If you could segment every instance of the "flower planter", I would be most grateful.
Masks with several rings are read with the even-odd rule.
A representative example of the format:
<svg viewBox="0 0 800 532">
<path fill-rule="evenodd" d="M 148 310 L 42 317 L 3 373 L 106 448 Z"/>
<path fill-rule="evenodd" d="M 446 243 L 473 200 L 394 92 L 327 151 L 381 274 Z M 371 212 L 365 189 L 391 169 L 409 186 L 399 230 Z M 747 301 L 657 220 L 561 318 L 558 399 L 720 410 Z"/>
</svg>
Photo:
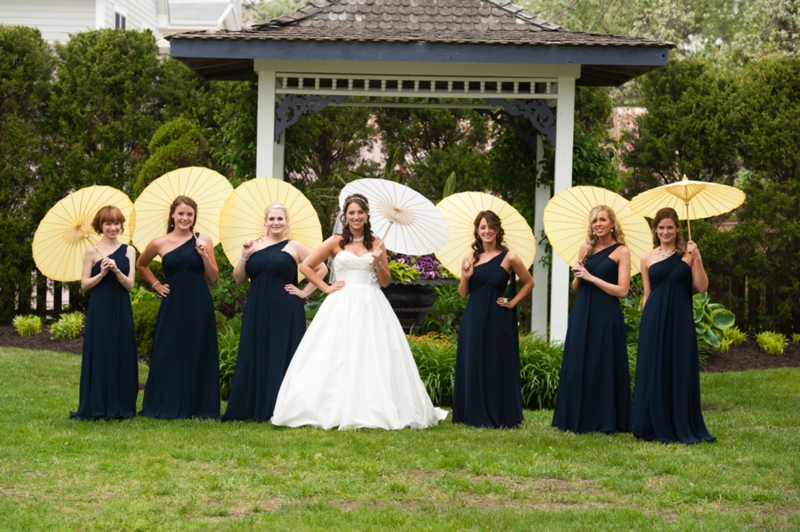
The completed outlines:
<svg viewBox="0 0 800 532">
<path fill-rule="evenodd" d="M 427 318 L 432 309 L 437 297 L 435 290 L 437 286 L 453 285 L 458 283 L 458 279 L 438 279 L 434 280 L 418 280 L 401 282 L 393 279 L 389 286 L 382 289 L 386 297 L 389 301 L 405 332 L 410 333 L 412 329 L 418 330 Z"/>
</svg>

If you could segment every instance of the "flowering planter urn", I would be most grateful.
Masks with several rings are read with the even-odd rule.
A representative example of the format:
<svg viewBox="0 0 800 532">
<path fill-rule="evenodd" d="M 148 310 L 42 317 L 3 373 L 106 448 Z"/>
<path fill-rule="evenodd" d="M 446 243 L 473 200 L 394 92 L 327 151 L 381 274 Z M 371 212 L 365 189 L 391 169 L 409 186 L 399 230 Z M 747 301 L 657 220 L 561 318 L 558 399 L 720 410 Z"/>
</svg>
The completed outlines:
<svg viewBox="0 0 800 532">
<path fill-rule="evenodd" d="M 414 330 L 419 330 L 433 308 L 437 295 L 434 289 L 438 286 L 458 284 L 458 279 L 435 279 L 433 280 L 425 280 L 403 281 L 392 280 L 389 286 L 382 288 L 384 294 L 390 303 L 404 330 L 407 334 Z"/>
</svg>

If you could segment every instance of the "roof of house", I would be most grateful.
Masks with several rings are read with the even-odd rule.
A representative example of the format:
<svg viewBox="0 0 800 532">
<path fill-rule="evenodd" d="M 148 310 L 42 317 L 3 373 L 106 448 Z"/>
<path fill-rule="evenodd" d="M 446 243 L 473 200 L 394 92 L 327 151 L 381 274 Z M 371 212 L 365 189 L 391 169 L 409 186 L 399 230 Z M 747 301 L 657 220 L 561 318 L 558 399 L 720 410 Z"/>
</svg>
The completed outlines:
<svg viewBox="0 0 800 532">
<path fill-rule="evenodd" d="M 298 11 L 277 18 L 250 30 L 195 32 L 172 36 L 173 55 L 193 66 L 200 64 L 200 50 L 214 48 L 213 42 L 238 43 L 235 48 L 217 48 L 215 65 L 220 66 L 219 54 L 229 49 L 230 59 L 242 60 L 248 54 L 258 57 L 254 49 L 282 43 L 281 50 L 287 50 L 286 45 L 293 44 L 319 59 L 321 44 L 330 55 L 337 49 L 351 48 L 364 44 L 377 45 L 426 45 L 426 53 L 436 47 L 452 50 L 453 45 L 459 46 L 458 61 L 487 61 L 487 50 L 496 56 L 496 62 L 507 61 L 512 48 L 519 57 L 510 62 L 553 63 L 572 63 L 590 66 L 586 84 L 604 84 L 617 85 L 629 79 L 666 63 L 667 52 L 673 45 L 662 41 L 633 37 L 570 31 L 539 18 L 507 0 L 314 0 Z M 388 54 L 393 57 L 407 57 L 409 52 L 420 51 L 406 47 L 404 53 Z M 608 67 L 610 76 L 604 76 L 596 67 Z M 392 60 L 381 51 L 377 56 L 386 60 Z M 379 49 L 370 47 L 369 52 L 390 49 L 385 46 Z M 287 58 L 298 59 L 296 52 L 287 54 Z M 179 41 L 182 45 L 176 54 L 175 46 Z"/>
</svg>

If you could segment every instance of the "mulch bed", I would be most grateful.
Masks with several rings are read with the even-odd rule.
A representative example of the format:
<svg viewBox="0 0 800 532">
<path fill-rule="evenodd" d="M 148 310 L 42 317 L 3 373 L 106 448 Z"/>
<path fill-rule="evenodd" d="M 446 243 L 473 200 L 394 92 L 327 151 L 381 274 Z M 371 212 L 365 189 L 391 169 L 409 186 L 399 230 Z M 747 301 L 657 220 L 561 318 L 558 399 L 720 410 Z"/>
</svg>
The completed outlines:
<svg viewBox="0 0 800 532">
<path fill-rule="evenodd" d="M 755 340 L 748 340 L 740 346 L 731 348 L 730 352 L 726 353 L 713 352 L 706 354 L 705 360 L 700 366 L 701 371 L 708 372 L 719 372 L 742 371 L 753 369 L 765 369 L 791 367 L 800 367 L 800 346 L 792 344 L 786 347 L 783 356 L 772 356 L 759 351 Z M 11 325 L 0 325 L 0 346 L 13 347 L 28 349 L 47 350 L 78 354 L 82 354 L 83 338 L 54 341 L 50 340 L 50 334 L 46 327 L 37 335 L 22 337 L 18 335 Z"/>
<path fill-rule="evenodd" d="M 54 341 L 50 339 L 50 332 L 47 327 L 43 327 L 42 332 L 38 334 L 29 336 L 21 337 L 11 325 L 0 325 L 0 346 L 40 350 L 47 350 L 78 354 L 82 354 L 83 342 L 83 337 L 70 340 L 60 340 Z"/>
</svg>

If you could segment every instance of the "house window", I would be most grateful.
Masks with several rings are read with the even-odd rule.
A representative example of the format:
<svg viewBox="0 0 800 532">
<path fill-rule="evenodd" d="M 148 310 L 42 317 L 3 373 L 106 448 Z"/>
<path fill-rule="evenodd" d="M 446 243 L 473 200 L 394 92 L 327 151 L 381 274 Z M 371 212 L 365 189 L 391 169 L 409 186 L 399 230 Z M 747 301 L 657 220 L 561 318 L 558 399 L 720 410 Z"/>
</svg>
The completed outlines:
<svg viewBox="0 0 800 532">
<path fill-rule="evenodd" d="M 120 14 L 121 13 L 115 13 L 115 28 L 122 29 L 126 29 L 126 18 L 125 16 Z"/>
</svg>

